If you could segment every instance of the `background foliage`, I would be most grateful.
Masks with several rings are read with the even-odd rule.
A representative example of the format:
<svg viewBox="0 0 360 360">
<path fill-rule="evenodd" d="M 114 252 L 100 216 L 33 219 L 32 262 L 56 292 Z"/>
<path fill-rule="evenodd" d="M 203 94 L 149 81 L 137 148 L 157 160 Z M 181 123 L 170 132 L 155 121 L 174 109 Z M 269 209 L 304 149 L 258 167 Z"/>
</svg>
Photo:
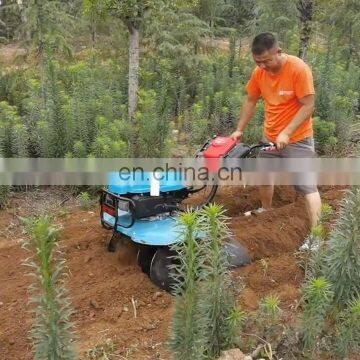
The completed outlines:
<svg viewBox="0 0 360 360">
<path fill-rule="evenodd" d="M 360 109 L 360 29 L 359 2 L 346 0 L 312 1 L 311 14 L 301 13 L 301 1 L 228 0 L 166 1 L 147 2 L 130 0 L 100 2 L 95 0 L 49 1 L 24 1 L 2 0 L 0 6 L 0 41 L 6 44 L 15 43 L 26 50 L 26 57 L 17 65 L 5 63 L 0 75 L 0 147 L 2 156 L 63 157 L 122 157 L 133 156 L 135 150 L 142 156 L 160 156 L 173 154 L 192 145 L 197 146 L 211 134 L 228 134 L 235 126 L 244 94 L 244 86 L 254 66 L 249 49 L 251 38 L 259 31 L 276 31 L 285 52 L 298 55 L 306 29 L 309 40 L 306 60 L 312 67 L 316 83 L 317 99 L 315 128 L 318 151 L 326 154 L 347 151 L 357 138 Z M 140 32 L 140 52 L 138 101 L 135 118 L 130 121 L 128 113 L 128 81 L 129 59 L 127 48 L 131 37 L 131 24 Z M 264 107 L 260 104 L 257 114 L 250 124 L 245 138 L 247 142 L 257 142 L 261 137 Z M 304 19 L 311 19 L 305 28 Z"/>
</svg>

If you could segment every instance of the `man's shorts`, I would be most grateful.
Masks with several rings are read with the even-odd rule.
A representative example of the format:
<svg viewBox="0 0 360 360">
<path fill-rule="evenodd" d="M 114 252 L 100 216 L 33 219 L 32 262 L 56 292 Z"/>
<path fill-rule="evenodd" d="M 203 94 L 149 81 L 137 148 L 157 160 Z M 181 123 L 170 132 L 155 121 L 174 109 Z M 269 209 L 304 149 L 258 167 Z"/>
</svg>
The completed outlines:
<svg viewBox="0 0 360 360">
<path fill-rule="evenodd" d="M 311 158 L 316 157 L 316 154 L 314 144 L 314 140 L 311 136 L 300 141 L 288 144 L 285 148 L 281 150 L 265 151 L 260 151 L 259 156 L 261 158 Z M 304 195 L 314 193 L 318 191 L 316 184 L 315 186 L 316 181 L 313 181 L 314 185 L 303 185 L 308 181 L 303 181 L 305 175 L 301 174 L 296 177 L 294 187 L 297 192 Z M 265 143 L 269 141 L 265 139 Z"/>
</svg>

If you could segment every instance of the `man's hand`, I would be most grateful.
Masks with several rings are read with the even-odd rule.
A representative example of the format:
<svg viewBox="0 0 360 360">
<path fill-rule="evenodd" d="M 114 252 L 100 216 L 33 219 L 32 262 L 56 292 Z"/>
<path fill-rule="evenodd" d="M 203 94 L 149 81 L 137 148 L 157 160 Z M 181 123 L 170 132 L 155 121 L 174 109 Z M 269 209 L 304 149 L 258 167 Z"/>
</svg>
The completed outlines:
<svg viewBox="0 0 360 360">
<path fill-rule="evenodd" d="M 240 141 L 243 135 L 243 132 L 239 130 L 237 130 L 233 132 L 230 136 L 231 138 L 235 140 Z"/>
<path fill-rule="evenodd" d="M 254 113 L 257 102 L 259 98 L 260 97 L 255 97 L 248 94 L 244 102 L 242 107 L 238 124 L 237 129 L 237 130 L 233 132 L 230 136 L 232 138 L 238 141 L 240 141 L 243 135 L 243 131 L 252 117 Z"/>
<path fill-rule="evenodd" d="M 290 136 L 284 132 L 281 132 L 277 137 L 275 142 L 276 144 L 277 149 L 280 150 L 284 149 L 289 143 L 290 141 Z"/>
</svg>

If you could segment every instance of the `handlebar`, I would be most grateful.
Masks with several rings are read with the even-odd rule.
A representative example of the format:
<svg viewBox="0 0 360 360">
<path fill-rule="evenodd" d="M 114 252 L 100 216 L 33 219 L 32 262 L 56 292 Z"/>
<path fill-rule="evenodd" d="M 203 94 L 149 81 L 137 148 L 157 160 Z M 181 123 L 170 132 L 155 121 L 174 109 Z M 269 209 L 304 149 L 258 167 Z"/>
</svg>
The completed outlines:
<svg viewBox="0 0 360 360">
<path fill-rule="evenodd" d="M 261 148 L 263 150 L 272 150 L 276 149 L 276 144 L 272 142 L 261 142 L 258 144 L 250 146 L 250 150 L 253 150 L 257 148 Z"/>
</svg>

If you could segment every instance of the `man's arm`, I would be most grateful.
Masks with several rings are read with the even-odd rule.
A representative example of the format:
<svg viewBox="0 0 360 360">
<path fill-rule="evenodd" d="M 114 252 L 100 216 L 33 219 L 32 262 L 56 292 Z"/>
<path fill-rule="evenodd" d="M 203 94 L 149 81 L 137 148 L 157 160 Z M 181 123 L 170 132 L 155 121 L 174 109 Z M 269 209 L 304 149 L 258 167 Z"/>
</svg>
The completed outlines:
<svg viewBox="0 0 360 360">
<path fill-rule="evenodd" d="M 238 125 L 236 131 L 229 136 L 237 140 L 240 140 L 247 125 L 253 116 L 255 111 L 256 105 L 259 98 L 259 97 L 252 96 L 248 94 L 243 104 L 240 115 Z"/>
<path fill-rule="evenodd" d="M 289 144 L 290 137 L 301 124 L 312 115 L 315 107 L 315 96 L 311 94 L 299 99 L 299 101 L 302 105 L 301 107 L 295 115 L 292 121 L 288 125 L 278 136 L 276 140 L 276 144 L 278 149 L 282 149 Z"/>
</svg>

